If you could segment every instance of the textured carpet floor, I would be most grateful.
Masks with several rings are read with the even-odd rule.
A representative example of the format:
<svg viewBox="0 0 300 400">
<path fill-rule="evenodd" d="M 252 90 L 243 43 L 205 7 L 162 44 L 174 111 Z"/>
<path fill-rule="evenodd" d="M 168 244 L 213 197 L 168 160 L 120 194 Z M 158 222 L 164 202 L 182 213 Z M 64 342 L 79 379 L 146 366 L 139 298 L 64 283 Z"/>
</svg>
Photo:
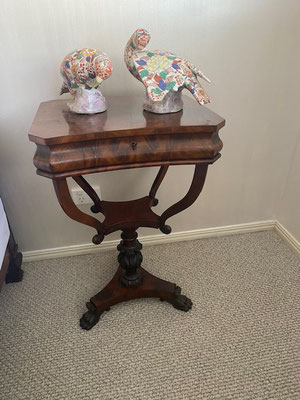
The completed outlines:
<svg viewBox="0 0 300 400">
<path fill-rule="evenodd" d="M 100 322 L 90 331 L 81 331 L 78 321 L 85 309 L 85 302 L 109 281 L 116 268 L 116 251 L 54 260 L 26 263 L 23 282 L 4 286 L 0 299 L 0 400 L 82 400 L 138 400 L 205 399 L 268 400 L 273 399 L 300 400 L 300 260 L 273 231 L 263 232 L 148 247 L 144 247 L 144 267 L 163 278 L 176 282 L 193 301 L 193 309 L 186 313 L 177 310 L 167 303 L 154 299 L 138 300 L 117 305 L 102 316 Z"/>
</svg>

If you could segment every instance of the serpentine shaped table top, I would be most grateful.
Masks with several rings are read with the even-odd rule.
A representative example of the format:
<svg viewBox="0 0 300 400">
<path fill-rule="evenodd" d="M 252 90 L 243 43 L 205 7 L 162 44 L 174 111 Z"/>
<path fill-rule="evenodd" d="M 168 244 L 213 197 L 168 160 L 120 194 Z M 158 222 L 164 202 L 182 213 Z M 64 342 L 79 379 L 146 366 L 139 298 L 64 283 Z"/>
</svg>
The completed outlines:
<svg viewBox="0 0 300 400">
<path fill-rule="evenodd" d="M 92 115 L 81 115 L 70 112 L 67 107 L 68 100 L 54 100 L 41 103 L 29 132 L 29 137 L 31 141 L 40 144 L 48 145 L 112 137 L 120 137 L 131 136 L 134 130 L 134 135 L 145 134 L 167 133 L 200 132 L 211 132 L 216 131 L 223 127 L 225 123 L 224 119 L 206 107 L 200 106 L 187 96 L 183 96 L 184 104 L 184 109 L 179 112 L 171 114 L 153 114 L 142 109 L 143 100 L 143 96 L 107 96 L 107 102 L 108 108 L 106 112 Z"/>
<path fill-rule="evenodd" d="M 139 167 L 206 163 L 211 164 L 219 157 L 222 144 L 217 132 L 225 125 L 225 120 L 204 106 L 200 106 L 188 97 L 184 95 L 184 110 L 171 114 L 155 114 L 142 110 L 143 96 L 113 96 L 107 98 L 108 110 L 102 113 L 91 115 L 80 115 L 72 113 L 67 107 L 67 100 L 55 100 L 41 103 L 36 115 L 29 133 L 29 139 L 37 144 L 34 162 L 38 174 L 53 179 L 71 176 L 75 176 L 104 171 Z"/>
</svg>

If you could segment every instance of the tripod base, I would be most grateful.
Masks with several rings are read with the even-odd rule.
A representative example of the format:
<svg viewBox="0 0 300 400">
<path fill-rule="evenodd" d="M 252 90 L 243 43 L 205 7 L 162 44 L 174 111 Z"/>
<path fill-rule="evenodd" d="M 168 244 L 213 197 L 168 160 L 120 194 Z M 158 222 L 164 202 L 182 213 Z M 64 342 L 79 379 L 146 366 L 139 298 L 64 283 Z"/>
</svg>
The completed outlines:
<svg viewBox="0 0 300 400">
<path fill-rule="evenodd" d="M 181 288 L 172 283 L 161 279 L 151 274 L 141 267 L 137 269 L 138 273 L 142 276 L 142 283 L 137 287 L 125 287 L 121 282 L 123 271 L 121 267 L 119 267 L 115 275 L 105 288 L 89 300 L 91 301 L 87 303 L 88 311 L 84 314 L 80 320 L 80 326 L 84 329 L 89 330 L 99 321 L 101 314 L 105 311 L 109 311 L 110 307 L 124 301 L 140 298 L 146 298 L 155 297 L 172 304 L 174 308 L 184 311 L 188 311 L 192 308 L 192 303 L 190 299 L 183 295 L 181 295 Z"/>
</svg>

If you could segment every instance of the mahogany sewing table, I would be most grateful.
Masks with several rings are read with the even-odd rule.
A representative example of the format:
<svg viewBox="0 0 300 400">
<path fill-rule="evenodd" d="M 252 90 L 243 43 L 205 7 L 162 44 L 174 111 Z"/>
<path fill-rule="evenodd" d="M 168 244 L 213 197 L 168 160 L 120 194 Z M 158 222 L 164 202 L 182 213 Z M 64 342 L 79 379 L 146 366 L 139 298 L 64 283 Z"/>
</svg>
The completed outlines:
<svg viewBox="0 0 300 400">
<path fill-rule="evenodd" d="M 191 300 L 181 294 L 181 289 L 174 284 L 155 277 L 142 268 L 142 246 L 138 240 L 136 231 L 140 227 L 150 227 L 159 229 L 167 235 L 172 231 L 166 220 L 190 206 L 198 197 L 203 187 L 208 166 L 219 158 L 222 144 L 217 132 L 225 125 L 224 119 L 205 107 L 197 104 L 194 100 L 184 96 L 184 110 L 177 113 L 160 115 L 142 110 L 143 98 L 137 96 L 107 97 L 108 110 L 103 113 L 91 115 L 78 115 L 68 111 L 65 100 L 54 100 L 41 103 L 29 133 L 29 139 L 36 143 L 37 147 L 33 162 L 39 175 L 52 179 L 58 200 L 63 210 L 70 218 L 94 228 L 96 232 L 92 239 L 94 244 L 100 244 L 105 236 L 117 230 L 122 231 L 118 258 L 119 268 L 109 284 L 87 303 L 88 311 L 81 317 L 80 324 L 83 329 L 89 329 L 97 323 L 101 314 L 117 303 L 137 298 L 154 297 L 167 301 L 179 310 L 188 311 L 192 305 Z M 147 196 L 132 201 L 114 202 L 101 200 L 83 176 L 87 174 L 114 170 L 153 166 L 161 166 Z M 187 194 L 178 202 L 159 215 L 152 210 L 158 203 L 156 193 L 169 167 L 170 165 L 194 164 L 195 168 L 192 182 Z M 89 196 L 94 204 L 91 208 L 92 213 L 102 213 L 106 219 L 102 222 L 93 216 L 83 212 L 75 205 L 70 194 L 66 178 L 72 178 Z"/>
</svg>

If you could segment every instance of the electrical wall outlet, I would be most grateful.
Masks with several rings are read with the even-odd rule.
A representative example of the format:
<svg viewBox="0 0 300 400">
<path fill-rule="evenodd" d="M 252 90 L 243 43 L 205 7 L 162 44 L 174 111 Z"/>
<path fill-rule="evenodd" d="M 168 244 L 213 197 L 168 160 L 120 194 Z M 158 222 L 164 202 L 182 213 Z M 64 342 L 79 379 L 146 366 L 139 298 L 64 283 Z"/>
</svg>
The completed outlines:
<svg viewBox="0 0 300 400">
<path fill-rule="evenodd" d="M 93 204 L 92 200 L 90 198 L 81 188 L 77 187 L 73 188 L 72 187 L 71 192 L 72 198 L 75 204 L 79 205 L 84 204 Z M 100 187 L 97 184 L 96 186 L 92 186 L 92 187 L 95 191 L 100 199 L 101 199 Z"/>
</svg>

